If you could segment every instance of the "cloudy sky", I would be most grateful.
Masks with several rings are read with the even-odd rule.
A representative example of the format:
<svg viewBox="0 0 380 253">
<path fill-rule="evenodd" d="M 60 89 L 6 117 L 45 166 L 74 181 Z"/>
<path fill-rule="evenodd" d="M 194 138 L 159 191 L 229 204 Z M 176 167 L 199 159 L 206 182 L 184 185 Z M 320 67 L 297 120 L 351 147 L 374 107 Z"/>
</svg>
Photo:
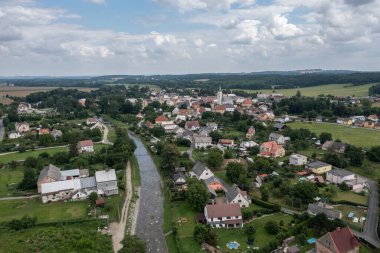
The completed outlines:
<svg viewBox="0 0 380 253">
<path fill-rule="evenodd" d="M 162 74 L 216 72 L 248 72 L 268 70 L 287 70 L 312 68 L 366 70 L 380 70 L 380 0 L 58 0 L 0 0 L 0 76 L 25 75 L 92 75 L 115 74 Z"/>
</svg>

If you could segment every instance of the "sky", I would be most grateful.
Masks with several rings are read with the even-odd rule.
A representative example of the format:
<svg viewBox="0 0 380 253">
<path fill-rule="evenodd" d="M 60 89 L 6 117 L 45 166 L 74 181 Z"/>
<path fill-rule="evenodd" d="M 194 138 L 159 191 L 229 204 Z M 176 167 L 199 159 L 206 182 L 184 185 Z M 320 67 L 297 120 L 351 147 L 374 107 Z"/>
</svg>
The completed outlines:
<svg viewBox="0 0 380 253">
<path fill-rule="evenodd" d="M 0 0 L 0 76 L 74 76 L 120 74 L 168 74 L 246 72 L 307 69 L 335 69 L 373 71 L 380 71 L 380 0 L 40 0 Z"/>
</svg>

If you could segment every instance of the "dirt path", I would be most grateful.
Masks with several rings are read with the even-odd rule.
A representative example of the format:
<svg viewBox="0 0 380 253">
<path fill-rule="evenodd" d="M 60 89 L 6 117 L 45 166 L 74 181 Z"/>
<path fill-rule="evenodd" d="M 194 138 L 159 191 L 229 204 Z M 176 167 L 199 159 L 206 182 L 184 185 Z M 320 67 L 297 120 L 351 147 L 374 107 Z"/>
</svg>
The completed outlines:
<svg viewBox="0 0 380 253">
<path fill-rule="evenodd" d="M 126 226 L 127 222 L 128 211 L 132 196 L 131 170 L 130 161 L 128 161 L 126 169 L 126 187 L 125 192 L 126 196 L 124 204 L 122 209 L 121 212 L 120 222 L 119 223 L 115 222 L 111 223 L 110 226 L 110 232 L 112 236 L 112 240 L 114 252 L 118 252 L 122 247 L 121 241 L 124 239 Z"/>
</svg>

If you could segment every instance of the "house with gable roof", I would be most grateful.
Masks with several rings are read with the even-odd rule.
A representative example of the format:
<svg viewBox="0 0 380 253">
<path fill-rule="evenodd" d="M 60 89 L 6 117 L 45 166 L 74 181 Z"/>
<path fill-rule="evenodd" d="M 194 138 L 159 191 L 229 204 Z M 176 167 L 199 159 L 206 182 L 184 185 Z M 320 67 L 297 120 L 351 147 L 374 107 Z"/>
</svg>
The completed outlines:
<svg viewBox="0 0 380 253">
<path fill-rule="evenodd" d="M 214 176 L 213 172 L 203 163 L 201 161 L 197 161 L 190 172 L 189 171 L 190 177 L 194 178 L 194 177 L 198 179 L 199 180 L 205 180 Z"/>
<path fill-rule="evenodd" d="M 359 253 L 360 248 L 360 244 L 353 233 L 349 227 L 342 228 L 338 227 L 336 230 L 327 233 L 320 238 L 316 242 L 316 252 L 319 253 Z"/>
<path fill-rule="evenodd" d="M 60 168 L 57 167 L 51 164 L 47 165 L 49 166 L 44 167 L 41 171 L 37 182 L 38 192 L 39 194 L 41 191 L 41 184 L 53 182 L 60 181 L 62 176 L 61 173 Z"/>
<path fill-rule="evenodd" d="M 236 203 L 240 205 L 241 208 L 248 207 L 250 206 L 251 200 L 247 193 L 247 191 L 242 191 L 235 183 L 233 186 L 229 187 L 227 187 L 225 191 L 226 193 L 226 202 L 229 203 L 236 204 Z"/>
<path fill-rule="evenodd" d="M 260 155 L 264 157 L 274 157 L 272 158 L 283 157 L 285 154 L 285 149 L 280 145 L 274 141 L 269 141 L 271 142 L 264 142 L 260 147 Z"/>
</svg>

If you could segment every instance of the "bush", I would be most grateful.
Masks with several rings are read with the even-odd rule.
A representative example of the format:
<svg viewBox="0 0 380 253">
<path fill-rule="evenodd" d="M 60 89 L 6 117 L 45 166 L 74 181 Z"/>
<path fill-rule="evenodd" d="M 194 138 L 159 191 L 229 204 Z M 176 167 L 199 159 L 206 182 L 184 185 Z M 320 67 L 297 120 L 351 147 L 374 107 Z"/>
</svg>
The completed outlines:
<svg viewBox="0 0 380 253">
<path fill-rule="evenodd" d="M 265 229 L 268 233 L 272 235 L 276 235 L 279 231 L 279 227 L 277 223 L 274 221 L 267 221 L 265 225 Z"/>
</svg>

